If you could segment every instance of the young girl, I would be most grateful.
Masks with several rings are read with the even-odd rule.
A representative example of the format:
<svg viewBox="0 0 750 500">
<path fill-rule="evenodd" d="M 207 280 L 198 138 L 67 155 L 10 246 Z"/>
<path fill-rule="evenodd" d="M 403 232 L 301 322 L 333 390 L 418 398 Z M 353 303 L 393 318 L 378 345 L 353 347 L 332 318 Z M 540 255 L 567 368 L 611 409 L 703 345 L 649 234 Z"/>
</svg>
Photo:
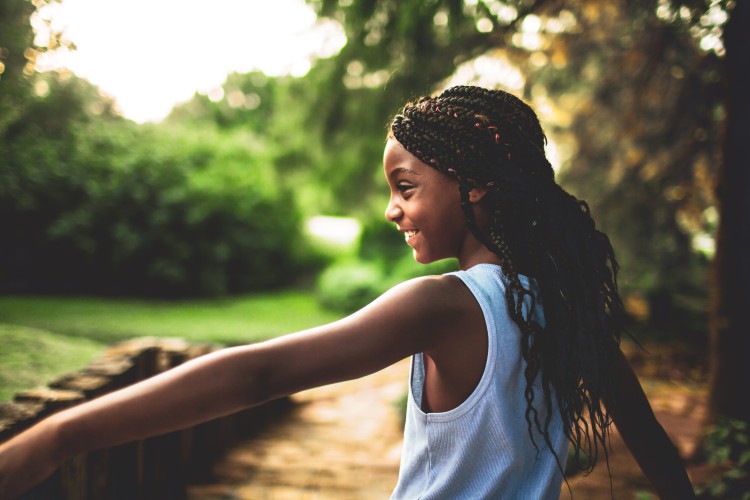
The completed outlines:
<svg viewBox="0 0 750 500">
<path fill-rule="evenodd" d="M 391 193 L 385 216 L 402 232 L 417 261 L 423 264 L 455 256 L 461 268 L 458 272 L 412 280 L 398 285 L 358 312 L 337 322 L 254 345 L 230 348 L 197 359 L 141 383 L 55 415 L 0 446 L 0 498 L 14 497 L 52 472 L 61 461 L 76 454 L 182 428 L 308 388 L 370 374 L 408 356 L 413 356 L 402 463 L 393 498 L 559 498 L 568 445 L 590 470 L 606 447 L 612 420 L 661 498 L 692 498 L 694 494 L 678 454 L 657 420 L 619 347 L 624 312 L 616 286 L 617 265 L 607 237 L 595 229 L 587 205 L 560 189 L 544 153 L 545 137 L 533 110 L 508 92 L 456 86 L 435 97 L 408 104 L 392 123 L 384 155 L 384 171 Z"/>
</svg>

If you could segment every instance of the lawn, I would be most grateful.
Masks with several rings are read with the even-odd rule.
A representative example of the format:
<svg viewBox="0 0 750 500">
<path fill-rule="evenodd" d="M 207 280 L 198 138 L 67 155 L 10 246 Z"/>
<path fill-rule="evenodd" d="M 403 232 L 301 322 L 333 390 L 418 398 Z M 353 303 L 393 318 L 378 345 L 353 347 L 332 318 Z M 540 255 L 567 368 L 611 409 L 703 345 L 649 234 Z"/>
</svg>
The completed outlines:
<svg viewBox="0 0 750 500">
<path fill-rule="evenodd" d="M 0 323 L 0 401 L 10 400 L 15 392 L 45 384 L 55 378 L 68 372 L 82 368 L 92 358 L 103 349 L 104 344 L 86 339 L 59 335 L 48 331 Z"/>
<path fill-rule="evenodd" d="M 300 291 L 283 291 L 270 293 L 215 299 L 176 301 L 161 301 L 75 297 L 0 296 L 0 401 L 8 399 L 16 391 L 43 384 L 58 375 L 81 368 L 107 345 L 126 339 L 143 336 L 176 337 L 198 342 L 210 342 L 227 345 L 253 342 L 333 321 L 341 315 L 323 310 L 310 294 Z"/>
</svg>

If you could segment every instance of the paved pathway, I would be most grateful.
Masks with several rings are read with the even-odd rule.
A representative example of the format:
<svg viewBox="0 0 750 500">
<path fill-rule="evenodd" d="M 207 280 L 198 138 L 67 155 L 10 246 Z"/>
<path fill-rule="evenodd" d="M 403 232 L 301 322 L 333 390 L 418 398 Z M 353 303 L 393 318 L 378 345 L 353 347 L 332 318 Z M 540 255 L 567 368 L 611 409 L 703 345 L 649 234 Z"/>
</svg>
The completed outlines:
<svg viewBox="0 0 750 500">
<path fill-rule="evenodd" d="M 294 396 L 294 409 L 282 420 L 257 437 L 240 443 L 215 467 L 216 483 L 191 486 L 188 495 L 188 500 L 260 500 L 387 499 L 396 481 L 402 441 L 400 417 L 394 404 L 404 395 L 407 386 L 408 360 L 373 375 L 357 380 L 311 390 Z M 691 450 L 705 404 L 705 389 L 678 385 L 667 382 L 648 382 L 644 385 L 658 417 L 682 452 L 687 455 Z M 610 458 L 614 499 L 634 499 L 637 493 L 649 491 L 648 483 L 616 433 L 612 437 L 613 449 Z M 606 467 L 602 464 L 588 477 L 573 477 L 570 482 L 575 500 L 610 498 L 610 482 Z M 571 498 L 564 484 L 561 499 Z"/>
<path fill-rule="evenodd" d="M 402 442 L 401 424 L 396 405 L 407 389 L 408 361 L 404 361 L 373 375 L 356 380 L 310 390 L 293 396 L 295 407 L 283 421 L 274 425 L 260 436 L 241 443 L 215 467 L 217 483 L 192 486 L 187 494 L 190 500 L 270 499 L 274 500 L 323 499 L 386 499 L 396 483 Z"/>
</svg>

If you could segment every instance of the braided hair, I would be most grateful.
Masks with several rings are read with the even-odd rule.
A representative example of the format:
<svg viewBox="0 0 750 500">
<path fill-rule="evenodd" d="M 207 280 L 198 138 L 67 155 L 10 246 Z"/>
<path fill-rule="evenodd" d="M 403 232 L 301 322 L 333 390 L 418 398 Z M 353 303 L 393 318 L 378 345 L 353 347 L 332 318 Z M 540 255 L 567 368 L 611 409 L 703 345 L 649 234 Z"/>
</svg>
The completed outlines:
<svg viewBox="0 0 750 500">
<path fill-rule="evenodd" d="M 587 204 L 566 192 L 555 181 L 554 172 L 544 152 L 546 138 L 533 109 L 516 97 L 504 91 L 457 85 L 434 97 L 423 97 L 405 106 L 392 122 L 389 133 L 407 150 L 423 162 L 458 181 L 462 207 L 469 227 L 476 238 L 500 258 L 502 270 L 510 282 L 505 291 L 510 315 L 520 328 L 522 355 L 526 363 L 525 414 L 532 443 L 538 449 L 533 436 L 534 428 L 542 435 L 548 448 L 555 454 L 548 434 L 552 413 L 539 411 L 540 404 L 547 408 L 556 403 L 563 421 L 565 433 L 573 448 L 575 463 L 588 473 L 596 464 L 600 447 L 607 459 L 607 442 L 611 419 L 607 407 L 613 406 L 614 382 L 611 367 L 617 352 L 624 322 L 624 309 L 617 290 L 618 265 L 608 237 L 596 229 Z M 491 210 L 492 220 L 488 231 L 481 231 L 476 224 L 468 193 L 475 187 L 487 188 L 486 201 Z M 544 313 L 544 322 L 533 316 L 533 308 L 522 309 L 524 298 L 537 299 L 520 281 L 519 273 L 537 280 Z M 554 456 L 562 470 L 560 457 Z"/>
</svg>

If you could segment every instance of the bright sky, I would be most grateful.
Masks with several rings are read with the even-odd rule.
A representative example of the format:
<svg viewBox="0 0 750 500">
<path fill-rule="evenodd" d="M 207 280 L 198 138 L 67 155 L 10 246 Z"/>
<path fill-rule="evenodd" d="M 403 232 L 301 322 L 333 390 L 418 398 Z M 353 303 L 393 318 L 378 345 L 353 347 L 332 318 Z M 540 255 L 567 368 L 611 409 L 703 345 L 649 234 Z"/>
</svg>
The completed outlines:
<svg viewBox="0 0 750 500">
<path fill-rule="evenodd" d="M 337 53 L 346 42 L 341 28 L 333 22 L 318 22 L 312 9 L 302 0 L 213 0 L 209 2 L 192 0 L 63 0 L 62 4 L 48 6 L 40 15 L 51 20 L 53 29 L 64 31 L 64 37 L 75 44 L 77 51 L 57 54 L 39 61 L 40 70 L 64 66 L 115 97 L 124 116 L 139 122 L 160 120 L 167 115 L 174 104 L 188 100 L 196 91 L 205 93 L 221 85 L 229 73 L 260 70 L 270 75 L 291 74 L 300 76 L 309 71 L 312 56 L 328 57 Z M 42 22 L 36 24 L 39 40 L 44 39 Z"/>
</svg>

